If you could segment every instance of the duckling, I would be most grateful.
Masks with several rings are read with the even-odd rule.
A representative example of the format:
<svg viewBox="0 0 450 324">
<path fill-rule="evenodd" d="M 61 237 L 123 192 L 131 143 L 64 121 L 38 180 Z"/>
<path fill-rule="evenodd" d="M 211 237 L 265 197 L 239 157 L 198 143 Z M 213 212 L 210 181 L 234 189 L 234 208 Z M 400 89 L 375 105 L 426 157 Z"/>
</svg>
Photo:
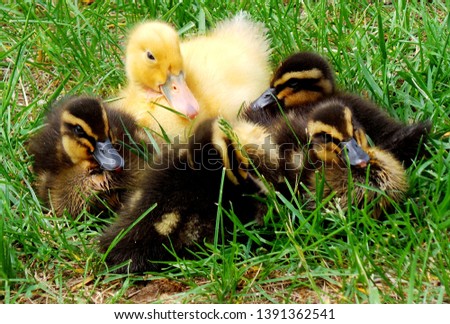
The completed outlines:
<svg viewBox="0 0 450 324">
<path fill-rule="evenodd" d="M 146 127 L 155 132 L 161 143 L 165 137 L 172 141 L 178 135 L 182 141 L 186 141 L 195 124 L 212 117 L 222 116 L 227 119 L 236 118 L 241 105 L 254 99 L 267 85 L 270 77 L 269 48 L 264 29 L 262 24 L 252 22 L 243 12 L 232 19 L 221 22 L 217 27 L 206 35 L 194 37 L 181 41 L 173 27 L 161 21 L 153 21 L 140 23 L 131 31 L 126 48 L 126 68 L 128 83 L 122 94 L 123 98 L 116 103 L 116 107 L 134 116 L 140 126 Z"/>
<path fill-rule="evenodd" d="M 373 216 L 377 217 L 394 202 L 398 202 L 403 199 L 408 188 L 406 172 L 400 161 L 390 152 L 378 146 L 369 147 L 364 128 L 351 109 L 345 102 L 335 98 L 330 98 L 317 104 L 307 116 L 296 111 L 288 112 L 287 117 L 292 126 L 292 130 L 300 140 L 294 149 L 302 151 L 303 163 L 299 172 L 292 170 L 290 181 L 302 181 L 309 190 L 303 193 L 307 198 L 311 192 L 312 198 L 316 196 L 318 183 L 324 182 L 323 196 L 327 197 L 333 192 L 342 209 L 346 209 L 349 205 L 360 206 L 366 201 L 374 204 Z M 276 141 L 289 141 L 294 142 L 293 135 L 282 126 L 278 126 L 275 135 Z M 349 174 L 352 181 L 349 185 Z M 315 203 L 311 203 L 310 207 L 314 207 Z M 348 201 L 350 196 L 353 201 Z"/>
<path fill-rule="evenodd" d="M 331 98 L 336 98 L 344 102 L 349 107 L 356 118 L 363 126 L 366 133 L 375 144 L 392 153 L 406 166 L 410 166 L 416 155 L 422 155 L 424 151 L 418 152 L 422 138 L 426 138 L 431 126 L 429 121 L 406 125 L 392 118 L 383 110 L 372 102 L 357 95 L 337 90 L 334 79 L 334 73 L 328 62 L 318 54 L 309 52 L 299 52 L 286 59 L 275 72 L 269 88 L 244 111 L 243 118 L 263 125 L 269 125 L 282 114 L 280 109 L 286 112 L 296 109 L 300 113 L 307 114 L 322 101 Z"/>
<path fill-rule="evenodd" d="M 285 112 L 294 109 L 303 111 L 306 115 L 314 104 L 323 99 L 335 94 L 335 88 L 334 73 L 330 65 L 324 58 L 317 54 L 312 52 L 300 52 L 292 55 L 283 61 L 274 73 L 268 89 L 267 89 L 243 111 L 244 119 L 263 125 L 270 125 L 277 116 L 281 115 L 280 107 Z"/>
<path fill-rule="evenodd" d="M 416 157 L 422 157 L 425 153 L 425 146 L 423 144 L 427 141 L 429 133 L 431 129 L 431 122 L 428 120 L 415 123 L 408 125 L 394 119 L 378 106 L 370 101 L 353 94 L 341 93 L 335 97 L 350 108 L 354 116 L 365 129 L 366 134 L 375 145 L 391 153 L 406 167 L 411 166 Z"/>
<path fill-rule="evenodd" d="M 97 98 L 85 96 L 64 98 L 53 105 L 47 116 L 44 128 L 30 139 L 27 151 L 34 156 L 33 170 L 36 175 L 36 188 L 37 194 L 47 206 L 55 210 L 56 215 L 62 216 L 66 210 L 71 216 L 76 217 L 83 209 L 100 213 L 108 209 L 117 209 L 121 204 L 121 197 L 125 189 L 132 188 L 137 177 L 135 170 L 144 167 L 143 159 L 131 149 L 133 144 L 139 142 L 145 137 L 142 130 L 138 129 L 132 117 L 107 110 L 103 103 Z"/>
<path fill-rule="evenodd" d="M 188 145 L 178 152 L 167 152 L 157 157 L 153 162 L 152 167 L 146 170 L 137 188 L 126 201 L 116 220 L 104 230 L 99 240 L 100 250 L 107 254 L 106 261 L 109 266 L 116 266 L 130 260 L 129 265 L 117 268 L 117 272 L 134 272 L 157 271 L 162 267 L 161 261 L 173 260 L 172 249 L 180 257 L 190 257 L 189 250 L 193 251 L 204 242 L 213 242 L 220 203 L 225 210 L 231 209 L 243 224 L 253 221 L 260 223 L 265 211 L 265 205 L 253 196 L 265 197 L 266 185 L 250 171 L 250 158 L 265 154 L 259 148 L 252 145 L 258 139 L 267 135 L 262 127 L 243 122 L 237 122 L 233 127 L 234 132 L 239 133 L 239 145 L 223 131 L 217 119 L 209 119 L 202 122 L 190 138 Z M 226 233 L 233 229 L 231 220 L 224 213 L 221 219 Z M 268 170 L 271 162 L 276 164 L 276 158 L 264 162 Z M 116 238 L 125 233 L 115 245 Z M 139 217 L 144 217 L 136 224 Z"/>
</svg>

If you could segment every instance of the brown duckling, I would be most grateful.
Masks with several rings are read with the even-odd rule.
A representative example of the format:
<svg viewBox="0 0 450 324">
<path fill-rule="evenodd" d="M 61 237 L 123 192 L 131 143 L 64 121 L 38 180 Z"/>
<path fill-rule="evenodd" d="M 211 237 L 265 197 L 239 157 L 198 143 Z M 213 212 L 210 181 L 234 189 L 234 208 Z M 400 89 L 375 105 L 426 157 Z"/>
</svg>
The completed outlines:
<svg viewBox="0 0 450 324">
<path fill-rule="evenodd" d="M 37 194 L 45 203 L 48 207 L 54 209 L 57 216 L 62 216 L 65 210 L 75 218 L 84 208 L 90 212 L 100 212 L 110 208 L 117 209 L 121 204 L 121 196 L 125 190 L 133 187 L 137 170 L 144 167 L 144 160 L 132 147 L 146 137 L 144 133 L 136 127 L 134 120 L 128 115 L 108 110 L 99 99 L 86 96 L 64 98 L 54 105 L 47 115 L 45 127 L 30 139 L 28 152 L 34 156 L 33 170 L 36 175 L 36 184 Z"/>
<path fill-rule="evenodd" d="M 281 63 L 275 72 L 270 83 L 270 87 L 266 90 L 243 111 L 243 118 L 262 125 L 271 125 L 274 119 L 281 115 L 281 111 L 286 113 L 290 110 L 301 110 L 306 114 L 312 106 L 321 100 L 335 94 L 335 88 L 334 73 L 330 65 L 324 58 L 317 54 L 312 52 L 299 52 L 289 57 Z"/>
<path fill-rule="evenodd" d="M 293 149 L 304 161 L 299 171 L 293 169 L 289 181 L 300 181 L 304 183 L 314 198 L 317 192 L 317 186 L 323 181 L 323 196 L 327 197 L 334 192 L 336 200 L 342 208 L 346 209 L 349 205 L 360 206 L 365 202 L 374 204 L 373 216 L 377 217 L 394 202 L 398 202 L 403 199 L 408 188 L 406 172 L 400 161 L 390 152 L 378 146 L 369 147 L 363 125 L 358 121 L 352 110 L 345 102 L 338 99 L 331 98 L 321 102 L 306 116 L 295 111 L 289 112 L 287 117 L 292 127 L 290 131 L 281 125 L 276 127 L 275 137 L 276 141 L 294 142 L 299 140 L 298 144 L 293 145 Z M 295 138 L 287 133 L 292 131 L 296 134 Z M 350 196 L 352 201 L 347 201 Z"/>
<path fill-rule="evenodd" d="M 129 197 L 114 223 L 108 227 L 100 237 L 100 250 L 107 253 L 106 262 L 111 267 L 130 261 L 127 265 L 117 268 L 118 272 L 134 272 L 157 271 L 162 267 L 161 261 L 174 260 L 172 250 L 180 257 L 190 257 L 189 250 L 193 251 L 204 242 L 213 242 L 215 233 L 217 216 L 221 209 L 231 210 L 238 216 L 241 223 L 245 224 L 253 221 L 260 222 L 266 206 L 252 195 L 264 196 L 266 191 L 264 183 L 250 171 L 249 163 L 251 158 L 263 154 L 253 144 L 259 139 L 267 135 L 262 127 L 239 121 L 233 128 L 234 134 L 239 134 L 239 143 L 226 135 L 217 119 L 209 119 L 200 124 L 191 138 L 187 147 L 183 147 L 179 152 L 165 152 L 154 161 L 150 169 L 146 171 L 135 191 Z M 220 219 L 227 232 L 233 229 L 232 222 L 224 211 Z M 265 161 L 263 165 L 270 165 L 270 161 Z M 271 161 L 276 164 L 276 159 Z"/>
<path fill-rule="evenodd" d="M 367 134 L 376 145 L 393 153 L 405 166 L 409 166 L 416 155 L 420 155 L 424 152 L 417 153 L 422 139 L 426 137 L 431 127 L 429 121 L 406 125 L 392 118 L 383 110 L 372 102 L 356 95 L 337 90 L 334 79 L 334 73 L 326 60 L 316 53 L 306 52 L 299 52 L 286 59 L 275 72 L 269 88 L 247 108 L 243 115 L 245 119 L 265 125 L 271 125 L 275 119 L 282 115 L 281 111 L 287 112 L 294 109 L 300 114 L 307 114 L 322 101 L 332 97 L 341 100 L 349 107 L 356 118 L 363 126 Z"/>
</svg>

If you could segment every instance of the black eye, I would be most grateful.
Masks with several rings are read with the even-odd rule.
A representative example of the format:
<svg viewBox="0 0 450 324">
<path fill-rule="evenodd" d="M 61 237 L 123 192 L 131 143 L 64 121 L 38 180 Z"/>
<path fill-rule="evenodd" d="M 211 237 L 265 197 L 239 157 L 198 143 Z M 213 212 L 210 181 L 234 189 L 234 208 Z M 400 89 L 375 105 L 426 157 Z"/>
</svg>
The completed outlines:
<svg viewBox="0 0 450 324">
<path fill-rule="evenodd" d="M 155 60 L 155 58 L 153 54 L 149 51 L 147 51 L 147 55 L 148 59 L 153 60 Z"/>
<path fill-rule="evenodd" d="M 325 143 L 332 142 L 334 141 L 334 138 L 332 137 L 333 136 L 327 133 L 323 132 L 319 134 L 318 135 L 321 141 Z"/>
<path fill-rule="evenodd" d="M 291 79 L 286 82 L 286 85 L 291 88 L 296 88 L 298 87 L 300 83 L 298 79 Z"/>
<path fill-rule="evenodd" d="M 73 128 L 73 130 L 74 134 L 78 136 L 82 136 L 85 135 L 85 131 L 83 129 L 80 125 L 75 125 Z"/>
</svg>

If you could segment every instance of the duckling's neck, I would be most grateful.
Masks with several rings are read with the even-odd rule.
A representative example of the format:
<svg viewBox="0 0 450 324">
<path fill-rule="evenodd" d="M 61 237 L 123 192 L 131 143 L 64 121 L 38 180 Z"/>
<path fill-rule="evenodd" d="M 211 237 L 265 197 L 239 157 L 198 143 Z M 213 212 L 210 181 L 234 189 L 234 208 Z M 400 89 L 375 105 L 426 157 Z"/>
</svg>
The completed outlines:
<svg viewBox="0 0 450 324">
<path fill-rule="evenodd" d="M 154 90 L 150 88 L 143 88 L 143 94 L 146 100 L 149 101 L 154 101 L 164 96 L 163 95 L 161 92 L 159 92 Z"/>
<path fill-rule="evenodd" d="M 131 82 L 128 86 L 125 91 L 127 93 L 126 97 L 135 98 L 139 98 L 139 100 L 149 101 L 147 102 L 159 100 L 160 98 L 164 97 L 163 93 L 159 91 L 157 91 L 149 87 L 144 86 L 142 83 L 136 82 Z"/>
</svg>

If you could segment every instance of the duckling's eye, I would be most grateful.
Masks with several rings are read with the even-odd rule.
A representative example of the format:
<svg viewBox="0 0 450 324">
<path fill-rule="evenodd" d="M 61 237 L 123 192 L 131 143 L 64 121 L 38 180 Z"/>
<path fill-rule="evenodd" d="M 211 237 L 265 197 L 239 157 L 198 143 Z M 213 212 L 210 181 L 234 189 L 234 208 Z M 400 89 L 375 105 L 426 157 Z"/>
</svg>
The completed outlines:
<svg viewBox="0 0 450 324">
<path fill-rule="evenodd" d="M 334 142 L 334 138 L 329 134 L 325 132 L 321 132 L 323 133 L 318 134 L 318 136 L 321 141 L 321 142 L 326 143 L 330 142 Z"/>
<path fill-rule="evenodd" d="M 73 128 L 73 130 L 74 134 L 78 136 L 82 136 L 85 135 L 85 132 L 83 128 L 79 125 L 75 125 Z"/>
<path fill-rule="evenodd" d="M 286 82 L 286 85 L 291 88 L 295 88 L 294 89 L 298 87 L 300 83 L 299 80 L 295 79 L 291 79 Z"/>
<path fill-rule="evenodd" d="M 155 60 L 155 58 L 153 54 L 149 51 L 147 51 L 147 58 L 151 60 Z"/>
</svg>

